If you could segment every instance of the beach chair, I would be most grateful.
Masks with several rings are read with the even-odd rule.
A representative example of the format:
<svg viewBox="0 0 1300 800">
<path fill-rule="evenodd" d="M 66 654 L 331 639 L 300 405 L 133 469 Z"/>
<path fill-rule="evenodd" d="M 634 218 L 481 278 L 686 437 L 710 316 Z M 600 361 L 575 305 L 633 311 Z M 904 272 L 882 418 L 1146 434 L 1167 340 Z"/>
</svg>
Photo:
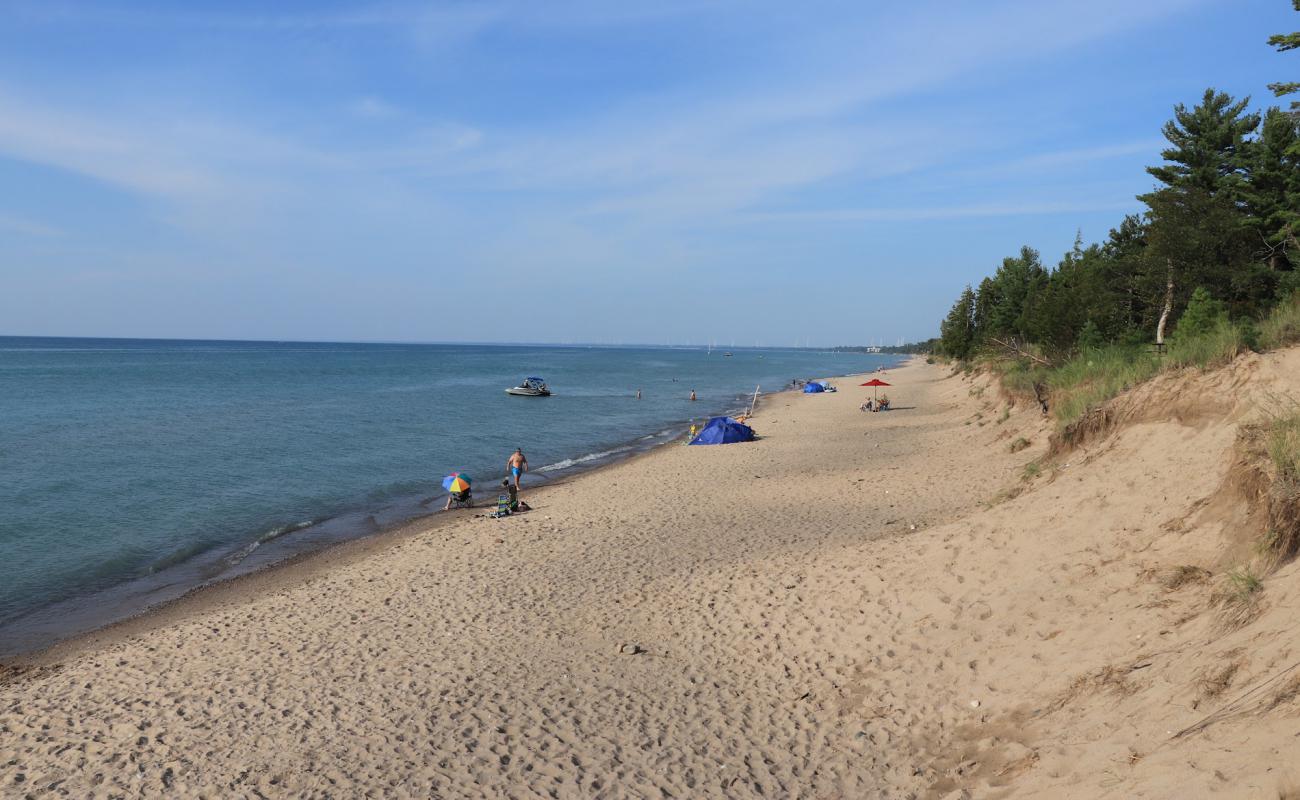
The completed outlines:
<svg viewBox="0 0 1300 800">
<path fill-rule="evenodd" d="M 472 492 L 468 491 L 453 493 L 451 496 L 451 508 L 460 507 L 473 508 L 473 503 Z"/>
<path fill-rule="evenodd" d="M 510 500 L 508 495 L 499 495 L 496 510 L 490 516 L 494 518 L 499 518 L 511 515 Z"/>
</svg>

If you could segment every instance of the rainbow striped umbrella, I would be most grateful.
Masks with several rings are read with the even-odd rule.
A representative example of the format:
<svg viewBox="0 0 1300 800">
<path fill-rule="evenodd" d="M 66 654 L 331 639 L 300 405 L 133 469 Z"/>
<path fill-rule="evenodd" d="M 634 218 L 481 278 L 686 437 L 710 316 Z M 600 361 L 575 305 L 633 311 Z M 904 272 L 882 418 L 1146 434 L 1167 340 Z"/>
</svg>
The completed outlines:
<svg viewBox="0 0 1300 800">
<path fill-rule="evenodd" d="M 461 473 L 452 473 L 444 478 L 442 482 L 442 487 L 446 490 L 453 493 L 463 492 L 469 490 L 472 481 L 469 475 Z"/>
</svg>

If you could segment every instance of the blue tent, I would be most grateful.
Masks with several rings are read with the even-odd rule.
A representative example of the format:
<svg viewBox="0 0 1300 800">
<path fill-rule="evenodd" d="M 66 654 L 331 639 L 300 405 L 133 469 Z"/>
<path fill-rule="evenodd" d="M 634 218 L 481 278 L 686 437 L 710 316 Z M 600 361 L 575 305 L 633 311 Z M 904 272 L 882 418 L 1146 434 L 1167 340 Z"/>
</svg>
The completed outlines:
<svg viewBox="0 0 1300 800">
<path fill-rule="evenodd" d="M 825 391 L 825 387 L 823 384 L 816 382 L 808 382 L 803 389 L 803 393 L 820 393 Z"/>
<path fill-rule="evenodd" d="M 716 417 L 709 420 L 703 428 L 688 444 L 697 445 L 723 444 L 752 441 L 756 438 L 753 429 L 729 417 Z"/>
</svg>

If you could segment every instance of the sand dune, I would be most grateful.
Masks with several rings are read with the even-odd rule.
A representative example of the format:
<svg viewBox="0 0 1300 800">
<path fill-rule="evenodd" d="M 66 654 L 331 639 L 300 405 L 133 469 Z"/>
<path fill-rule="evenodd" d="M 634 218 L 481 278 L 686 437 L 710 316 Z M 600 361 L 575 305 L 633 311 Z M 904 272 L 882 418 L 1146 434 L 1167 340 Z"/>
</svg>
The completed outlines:
<svg viewBox="0 0 1300 800">
<path fill-rule="evenodd" d="M 1266 607 L 1250 625 L 1225 632 L 1206 603 L 1213 578 L 1170 590 L 1153 577 L 1182 564 L 1222 573 L 1235 513 L 1223 494 L 1239 423 L 1253 413 L 1248 395 L 1230 409 L 1192 407 L 1176 419 L 1134 410 L 1026 483 L 1023 465 L 1045 454 L 1050 426 L 1034 408 L 1008 408 L 990 384 L 916 362 L 889 375 L 896 412 L 861 414 L 859 393 L 770 396 L 755 419 L 761 442 L 723 447 L 670 447 L 529 495 L 538 510 L 498 522 L 458 511 L 366 547 L 203 595 L 163 615 L 55 650 L 0 687 L 0 793 L 39 796 L 179 795 L 525 797 L 1275 796 L 1294 749 L 1297 705 L 1276 687 L 1240 709 L 1229 705 L 1238 693 L 1286 668 L 1300 643 L 1289 619 L 1300 589 L 1291 565 L 1267 579 Z M 1201 391 L 1194 381 L 1233 381 L 1243 392 L 1300 390 L 1300 354 L 1242 359 L 1229 371 L 1143 391 Z M 1175 734 L 1224 707 L 1225 717 L 1180 737 Z"/>
</svg>

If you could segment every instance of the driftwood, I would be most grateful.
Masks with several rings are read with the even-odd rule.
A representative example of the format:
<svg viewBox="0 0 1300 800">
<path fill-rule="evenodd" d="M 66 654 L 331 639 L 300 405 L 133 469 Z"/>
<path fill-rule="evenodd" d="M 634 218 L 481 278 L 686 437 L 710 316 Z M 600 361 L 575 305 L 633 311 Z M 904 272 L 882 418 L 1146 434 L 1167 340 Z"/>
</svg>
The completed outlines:
<svg viewBox="0 0 1300 800">
<path fill-rule="evenodd" d="M 1025 350 L 1014 338 L 1004 340 L 994 337 L 990 337 L 989 341 L 1002 347 L 1009 352 L 1021 357 L 1028 359 L 1033 362 L 1049 368 L 1053 366 L 1051 362 L 1047 359 Z"/>
</svg>

